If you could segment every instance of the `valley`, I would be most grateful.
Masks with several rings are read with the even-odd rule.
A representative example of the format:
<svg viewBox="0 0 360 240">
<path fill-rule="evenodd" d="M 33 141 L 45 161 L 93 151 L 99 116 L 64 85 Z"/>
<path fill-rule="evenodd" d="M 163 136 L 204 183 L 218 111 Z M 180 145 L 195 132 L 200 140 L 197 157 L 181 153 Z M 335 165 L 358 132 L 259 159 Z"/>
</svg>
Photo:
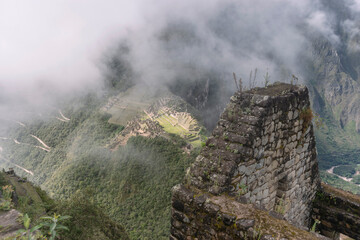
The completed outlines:
<svg viewBox="0 0 360 240">
<path fill-rule="evenodd" d="M 139 87 L 133 87 L 117 96 L 111 96 L 100 99 L 93 96 L 87 96 L 77 100 L 77 107 L 70 104 L 62 108 L 63 118 L 57 109 L 35 122 L 25 122 L 26 127 L 20 125 L 7 132 L 8 138 L 2 140 L 1 145 L 3 149 L 0 166 L 6 168 L 14 168 L 16 173 L 39 185 L 56 199 L 69 199 L 78 191 L 91 193 L 88 197 L 102 208 L 110 216 L 126 228 L 131 239 L 138 239 L 150 235 L 159 239 L 167 239 L 170 220 L 170 192 L 172 187 L 183 178 L 186 169 L 197 155 L 202 141 L 205 141 L 207 132 L 196 117 L 196 110 L 180 98 L 167 92 L 165 96 L 148 97 L 139 93 Z M 148 104 L 140 104 L 136 101 L 132 101 L 134 94 Z M 57 116 L 65 121 L 50 116 Z"/>
</svg>

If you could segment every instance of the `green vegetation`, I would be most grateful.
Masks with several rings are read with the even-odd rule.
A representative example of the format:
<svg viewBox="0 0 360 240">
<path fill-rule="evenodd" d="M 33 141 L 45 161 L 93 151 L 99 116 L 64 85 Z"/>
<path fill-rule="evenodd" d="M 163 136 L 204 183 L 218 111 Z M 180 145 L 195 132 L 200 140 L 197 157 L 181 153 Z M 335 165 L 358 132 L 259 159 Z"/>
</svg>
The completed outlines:
<svg viewBox="0 0 360 240">
<path fill-rule="evenodd" d="M 164 114 L 157 118 L 155 120 L 159 122 L 159 123 L 167 133 L 174 134 L 180 136 L 180 137 L 185 139 L 190 142 L 190 144 L 194 147 L 200 147 L 201 145 L 201 139 L 204 139 L 205 137 L 206 132 L 193 129 L 190 127 L 187 129 L 177 123 L 177 120 L 173 117 L 169 115 Z M 192 121 L 196 122 L 195 120 L 191 119 Z"/>
<path fill-rule="evenodd" d="M 319 161 L 319 166 L 321 170 L 327 170 L 333 166 L 355 164 L 360 164 L 360 156 L 359 152 L 360 146 L 360 134 L 356 130 L 354 122 L 351 122 L 342 128 L 338 122 L 335 118 L 330 107 L 326 106 L 320 114 L 322 118 L 322 123 L 321 127 L 315 129 L 315 133 L 316 137 Z"/>
<path fill-rule="evenodd" d="M 169 134 L 169 138 L 157 137 L 153 139 L 138 136 L 130 138 L 126 146 L 121 146 L 116 150 L 109 150 L 106 145 L 119 134 L 124 127 L 109 123 L 110 115 L 98 112 L 102 101 L 92 96 L 87 96 L 77 102 L 76 106 L 72 105 L 63 110 L 64 114 L 72 120 L 68 122 L 61 122 L 55 119 L 47 122 L 41 121 L 31 124 L 27 124 L 27 128 L 18 128 L 11 133 L 10 137 L 26 143 L 39 144 L 36 140 L 28 136 L 32 134 L 38 137 L 51 147 L 50 153 L 40 149 L 25 145 L 18 145 L 10 141 L 2 141 L 3 146 L 6 151 L 6 158 L 34 172 L 34 176 L 26 176 L 32 181 L 44 188 L 52 197 L 61 201 L 61 203 L 50 201 L 41 190 L 36 190 L 38 197 L 44 198 L 41 204 L 43 214 L 32 213 L 30 209 L 25 210 L 34 221 L 39 217 L 54 212 L 64 215 L 69 215 L 73 217 L 72 221 L 79 219 L 74 227 L 67 225 L 71 231 L 63 233 L 66 239 L 79 239 L 74 236 L 84 236 L 84 239 L 92 239 L 88 236 L 99 236 L 93 239 L 117 239 L 118 233 L 103 231 L 94 227 L 94 231 L 89 231 L 89 220 L 101 226 L 110 226 L 108 222 L 115 221 L 123 226 L 131 239 L 168 239 L 170 226 L 171 188 L 182 180 L 186 169 L 195 158 L 198 153 L 198 148 L 194 149 L 190 155 L 184 153 L 183 148 L 187 143 L 184 139 L 176 135 Z M 97 220 L 84 212 L 89 212 L 101 218 L 103 222 Z M 32 201 L 24 199 L 24 209 Z M 7 167 L 12 166 L 4 161 L 1 166 Z M 107 214 L 111 218 L 104 218 Z"/>
<path fill-rule="evenodd" d="M 317 219 L 315 219 L 310 231 L 312 232 L 316 232 L 316 226 L 321 223 L 321 221 Z"/>
<path fill-rule="evenodd" d="M 39 195 L 37 190 L 35 189 L 31 183 L 27 182 L 19 182 L 17 177 L 15 176 L 11 176 L 4 174 L 5 177 L 8 183 L 14 188 L 18 201 L 16 207 L 20 212 L 23 212 L 28 214 L 30 218 L 34 219 L 39 217 L 45 213 L 46 209 L 44 205 L 43 206 L 43 201 Z"/>
<path fill-rule="evenodd" d="M 6 211 L 10 210 L 13 206 L 13 204 L 11 200 L 12 193 L 14 192 L 13 187 L 11 185 L 7 185 L 2 187 L 2 192 L 1 190 L 2 196 L 4 198 L 0 199 L 0 210 L 4 210 Z"/>
<path fill-rule="evenodd" d="M 360 182 L 360 175 L 357 175 L 353 177 L 352 181 L 354 184 L 358 184 L 359 186 Z"/>
<path fill-rule="evenodd" d="M 8 184 L 8 183 L 6 179 L 4 174 L 2 173 L 0 173 L 0 187 L 2 187 Z"/>
<path fill-rule="evenodd" d="M 67 219 L 69 219 L 72 217 L 70 216 L 65 216 L 57 215 L 55 212 L 53 216 L 54 217 L 47 216 L 39 218 L 46 221 L 43 222 L 39 224 L 41 225 L 38 225 L 39 228 L 43 228 L 44 227 L 48 228 L 48 233 L 50 237 L 49 240 L 54 240 L 58 235 L 58 231 L 60 230 L 64 230 L 69 231 L 69 229 L 65 226 L 59 223 Z"/>
<path fill-rule="evenodd" d="M 238 186 L 238 192 L 237 192 L 239 196 L 246 194 L 248 191 L 248 187 L 244 184 L 239 183 Z"/>
<path fill-rule="evenodd" d="M 311 109 L 311 108 L 308 107 L 308 108 L 303 109 L 300 113 L 300 119 L 303 120 L 303 131 L 306 131 L 307 130 L 309 126 L 312 121 L 313 117 L 313 113 Z"/>
<path fill-rule="evenodd" d="M 19 211 L 27 214 L 32 219 L 38 219 L 42 215 L 43 215 L 53 207 L 54 201 L 49 198 L 43 190 L 38 187 L 34 187 L 31 183 L 27 182 L 19 182 L 17 176 L 10 176 L 3 172 L 0 172 L 0 179 L 3 179 L 5 186 L 2 186 L 3 190 L 3 199 L 8 200 L 11 204 L 10 208 L 4 210 L 8 210 L 11 208 L 15 208 Z M 17 201 L 15 202 L 12 200 L 13 196 L 16 196 Z"/>
<path fill-rule="evenodd" d="M 345 181 L 338 177 L 332 174 L 330 174 L 324 171 L 321 171 L 320 174 L 323 182 L 324 182 L 327 184 L 334 186 L 334 187 L 342 189 L 346 191 L 349 191 L 355 194 L 360 194 L 360 187 L 353 183 Z"/>
<path fill-rule="evenodd" d="M 321 173 L 322 181 L 338 188 L 356 193 L 360 193 L 359 187 L 353 183 L 357 182 L 358 177 L 355 177 L 352 182 L 347 182 L 336 176 L 325 172 L 327 170 L 334 166 L 339 166 L 338 168 L 334 168 L 334 173 L 346 177 L 351 178 L 355 172 L 356 165 L 360 163 L 360 134 L 356 131 L 355 122 L 350 122 L 342 128 L 339 123 L 341 106 L 332 109 L 326 104 L 320 114 L 322 118 L 322 123 L 321 127 L 315 129 L 319 162 L 319 166 Z"/>
<path fill-rule="evenodd" d="M 61 201 L 54 201 L 42 190 L 38 187 L 33 186 L 27 182 L 20 182 L 18 186 L 5 185 L 15 189 L 15 194 L 19 199 L 18 204 L 12 204 L 17 210 L 23 213 L 24 230 L 18 232 L 17 239 L 44 239 L 47 237 L 54 240 L 56 235 L 60 234 L 61 239 L 68 240 L 79 239 L 98 240 L 129 239 L 123 227 L 108 216 L 103 211 L 96 203 L 89 201 L 90 198 L 79 192 L 74 194 L 70 199 Z M 9 176 L 1 171 L 0 178 L 8 182 Z M 30 199 L 21 203 L 20 200 L 23 194 Z M 44 215 L 49 215 L 53 217 L 44 217 Z M 37 232 L 41 228 L 42 233 Z M 66 215 L 72 216 L 72 218 L 67 217 Z M 23 186 L 23 190 L 18 188 Z M 34 224 L 30 227 L 30 222 Z M 59 222 L 64 222 L 60 226 Z M 30 233 L 36 233 L 35 236 Z M 13 178 L 18 178 L 14 176 Z"/>
<path fill-rule="evenodd" d="M 101 207 L 100 207 L 90 200 L 89 192 L 85 193 L 77 192 L 68 200 L 59 202 L 54 211 L 73 217 L 71 219 L 67 219 L 62 223 L 69 228 L 69 231 L 65 231 L 61 233 L 62 239 L 67 240 L 80 239 L 99 240 L 97 239 L 107 240 L 120 239 L 124 240 L 129 239 L 123 227 L 117 223 L 104 213 Z"/>
<path fill-rule="evenodd" d="M 45 239 L 38 230 L 42 227 L 41 225 L 37 225 L 31 228 L 30 229 L 30 224 L 31 220 L 28 215 L 29 214 L 25 214 L 22 220 L 24 225 L 25 229 L 20 229 L 14 239 L 33 240 L 41 239 Z"/>
<path fill-rule="evenodd" d="M 286 210 L 286 204 L 288 204 L 289 199 L 285 199 L 285 195 L 281 196 L 283 197 L 277 199 L 277 202 L 275 206 L 274 205 L 275 212 L 276 212 L 282 215 L 285 214 Z"/>
<path fill-rule="evenodd" d="M 131 137 L 127 145 L 120 148 L 116 152 L 111 152 L 105 149 L 97 149 L 89 151 L 87 155 L 83 155 L 69 168 L 59 170 L 57 175 L 46 186 L 50 189 L 60 189 L 54 192 L 58 198 L 69 197 L 79 189 L 86 189 L 92 192 L 90 200 L 96 202 L 111 216 L 125 226 L 128 233 L 132 239 L 141 239 L 149 235 L 156 239 L 167 238 L 170 225 L 170 207 L 171 187 L 181 181 L 193 157 L 184 155 L 179 145 L 160 137 L 153 139 L 142 137 Z"/>
<path fill-rule="evenodd" d="M 351 179 L 356 172 L 355 167 L 356 169 L 356 165 L 340 165 L 342 166 L 335 167 L 333 171 L 336 174 L 340 176 L 346 177 Z"/>
</svg>

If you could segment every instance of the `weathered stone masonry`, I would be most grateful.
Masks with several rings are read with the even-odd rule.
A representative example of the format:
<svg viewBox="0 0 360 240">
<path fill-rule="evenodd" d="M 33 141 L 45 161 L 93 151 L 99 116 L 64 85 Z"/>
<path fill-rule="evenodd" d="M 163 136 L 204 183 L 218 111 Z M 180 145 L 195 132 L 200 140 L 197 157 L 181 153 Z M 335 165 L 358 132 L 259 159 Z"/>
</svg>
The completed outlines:
<svg viewBox="0 0 360 240">
<path fill-rule="evenodd" d="M 321 224 L 318 224 L 317 230 L 321 232 L 321 234 L 338 240 L 338 233 L 342 233 L 354 239 L 360 239 L 360 196 L 351 194 L 351 193 L 340 190 L 325 184 L 323 184 L 319 192 L 318 190 L 317 196 L 313 204 L 313 218 L 319 220 Z"/>
<path fill-rule="evenodd" d="M 173 206 L 171 234 L 173 239 L 184 239 L 188 237 L 202 239 L 228 239 L 241 238 L 246 239 L 248 235 L 259 235 L 283 236 L 289 239 L 310 239 L 315 238 L 310 233 L 300 232 L 284 221 L 276 227 L 270 224 L 279 220 L 263 213 L 263 210 L 275 216 L 281 215 L 286 220 L 297 226 L 303 226 L 307 227 L 310 221 L 311 204 L 319 187 L 320 182 L 316 157 L 316 153 L 308 91 L 306 87 L 286 84 L 275 84 L 266 88 L 256 89 L 241 93 L 237 92 L 233 97 L 221 117 L 216 128 L 198 157 L 186 175 L 185 184 L 174 188 L 172 202 Z M 248 209 L 248 205 L 243 203 L 251 203 L 261 209 Z M 298 235 L 303 237 L 296 238 L 290 234 Z M 286 226 L 286 231 L 280 229 Z"/>
</svg>

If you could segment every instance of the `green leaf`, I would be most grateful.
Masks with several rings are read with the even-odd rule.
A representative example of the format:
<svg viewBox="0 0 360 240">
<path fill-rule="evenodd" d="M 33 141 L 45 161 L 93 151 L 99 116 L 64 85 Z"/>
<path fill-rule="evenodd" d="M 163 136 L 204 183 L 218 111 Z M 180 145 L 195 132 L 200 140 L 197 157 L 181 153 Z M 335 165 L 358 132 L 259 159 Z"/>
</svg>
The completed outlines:
<svg viewBox="0 0 360 240">
<path fill-rule="evenodd" d="M 21 229 L 19 230 L 15 233 L 20 234 L 21 234 L 27 231 L 25 229 Z"/>
<path fill-rule="evenodd" d="M 56 236 L 56 231 L 54 230 L 50 238 L 50 240 L 54 240 Z"/>
<path fill-rule="evenodd" d="M 31 228 L 30 232 L 33 232 L 41 228 L 43 225 L 39 224 L 41 225 L 33 226 L 35 227 Z"/>
<path fill-rule="evenodd" d="M 31 219 L 29 218 L 28 214 L 25 214 L 23 218 L 24 226 L 26 230 L 29 229 Z"/>
<path fill-rule="evenodd" d="M 60 218 L 59 216 L 59 221 L 67 219 L 70 219 L 72 217 L 70 216 L 61 216 Z"/>
<path fill-rule="evenodd" d="M 51 224 L 50 229 L 51 234 L 55 229 L 56 227 L 56 223 L 52 223 L 54 224 Z"/>
<path fill-rule="evenodd" d="M 50 227 L 51 225 L 51 223 L 45 222 L 41 223 L 42 226 Z"/>
<path fill-rule="evenodd" d="M 63 225 L 59 225 L 55 228 L 58 230 L 65 230 L 69 231 L 68 227 L 67 227 Z"/>
</svg>

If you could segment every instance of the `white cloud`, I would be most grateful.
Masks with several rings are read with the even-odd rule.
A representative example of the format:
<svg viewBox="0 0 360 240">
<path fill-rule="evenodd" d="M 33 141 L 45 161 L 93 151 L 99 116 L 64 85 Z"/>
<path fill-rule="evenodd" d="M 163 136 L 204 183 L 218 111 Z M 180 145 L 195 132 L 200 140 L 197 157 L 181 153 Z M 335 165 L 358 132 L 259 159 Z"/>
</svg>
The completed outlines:
<svg viewBox="0 0 360 240">
<path fill-rule="evenodd" d="M 322 11 L 316 11 L 311 14 L 307 20 L 307 23 L 314 29 L 322 34 L 327 38 L 334 44 L 339 44 L 340 40 L 338 36 L 334 33 L 334 30 L 332 26 L 330 17 L 324 12 Z"/>
<path fill-rule="evenodd" d="M 189 67 L 228 72 L 237 72 L 246 79 L 251 69 L 258 68 L 276 73 L 281 68 L 286 68 L 293 72 L 301 72 L 298 62 L 298 55 L 302 53 L 307 41 L 300 26 L 306 23 L 336 44 L 339 40 L 333 30 L 332 15 L 323 10 L 319 1 L 303 0 L 182 0 L 136 0 L 130 1 L 120 0 L 31 0 L 0 0 L 0 87 L 12 94 L 20 93 L 30 100 L 39 97 L 41 102 L 41 93 L 53 88 L 55 92 L 67 92 L 78 89 L 98 86 L 101 76 L 96 63 L 107 48 L 122 39 L 127 39 L 133 49 L 130 56 L 134 68 L 145 81 L 162 82 L 172 81 L 178 74 L 185 74 Z M 194 42 L 189 42 L 180 35 L 167 43 L 159 39 L 165 28 L 176 25 L 179 31 L 192 36 Z M 359 0 L 352 3 L 355 7 L 359 5 Z M 273 80 L 278 80 L 280 76 L 273 76 Z"/>
</svg>

